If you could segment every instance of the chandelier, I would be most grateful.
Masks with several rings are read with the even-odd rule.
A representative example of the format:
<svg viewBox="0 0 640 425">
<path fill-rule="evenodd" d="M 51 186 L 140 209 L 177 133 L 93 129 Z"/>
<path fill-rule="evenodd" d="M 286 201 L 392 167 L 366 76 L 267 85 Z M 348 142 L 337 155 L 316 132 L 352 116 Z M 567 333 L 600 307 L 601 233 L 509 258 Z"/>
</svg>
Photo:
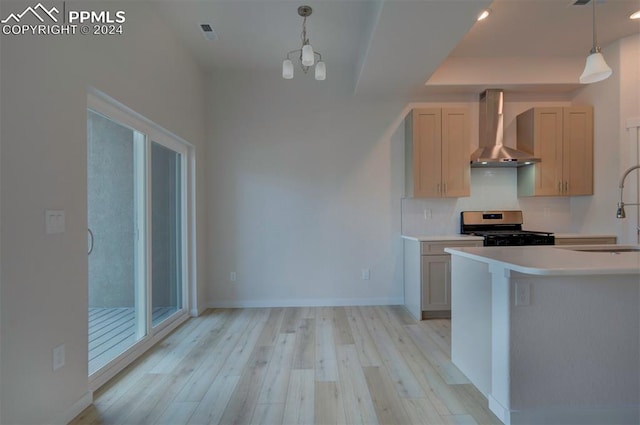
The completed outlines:
<svg viewBox="0 0 640 425">
<path fill-rule="evenodd" d="M 299 60 L 302 71 L 306 74 L 315 62 L 315 80 L 326 80 L 326 65 L 322 60 L 322 56 L 319 52 L 314 51 L 307 37 L 306 26 L 307 17 L 312 14 L 312 7 L 304 5 L 298 8 L 298 14 L 303 18 L 302 35 L 301 33 L 302 43 L 302 47 L 288 52 L 282 66 L 282 77 L 285 79 L 292 79 L 294 75 L 294 66 L 291 57 Z M 315 61 L 317 55 L 319 61 Z"/>
</svg>

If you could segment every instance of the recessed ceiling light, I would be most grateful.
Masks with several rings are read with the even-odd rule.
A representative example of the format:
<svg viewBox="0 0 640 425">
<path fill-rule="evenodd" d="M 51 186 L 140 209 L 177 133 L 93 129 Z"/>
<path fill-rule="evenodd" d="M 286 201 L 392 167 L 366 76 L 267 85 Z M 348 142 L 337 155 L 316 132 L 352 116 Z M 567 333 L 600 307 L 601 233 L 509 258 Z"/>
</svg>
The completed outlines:
<svg viewBox="0 0 640 425">
<path fill-rule="evenodd" d="M 485 19 L 490 15 L 491 11 L 490 9 L 485 9 L 487 10 L 483 10 L 477 18 L 477 21 L 481 21 Z"/>
<path fill-rule="evenodd" d="M 629 18 L 633 20 L 640 19 L 640 10 L 638 11 L 637 11 L 632 14 L 631 14 Z"/>
</svg>

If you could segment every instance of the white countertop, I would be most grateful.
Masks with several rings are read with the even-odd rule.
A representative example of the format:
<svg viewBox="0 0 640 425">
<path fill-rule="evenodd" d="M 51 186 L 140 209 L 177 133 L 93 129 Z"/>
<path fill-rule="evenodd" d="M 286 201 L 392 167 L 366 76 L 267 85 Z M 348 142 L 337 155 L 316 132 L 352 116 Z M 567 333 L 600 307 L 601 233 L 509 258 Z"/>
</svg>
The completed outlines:
<svg viewBox="0 0 640 425">
<path fill-rule="evenodd" d="M 635 247 L 631 245 L 572 245 L 570 246 L 525 246 L 491 247 L 447 248 L 444 250 L 453 255 L 457 255 L 489 264 L 496 264 L 517 272 L 533 275 L 601 275 L 624 274 L 640 275 L 640 251 L 615 253 L 574 251 L 573 249 L 596 249 L 600 248 L 609 249 L 613 247 L 624 248 Z"/>
<path fill-rule="evenodd" d="M 415 241 L 422 242 L 437 242 L 460 241 L 482 241 L 484 238 L 480 236 L 474 236 L 459 234 L 455 234 L 451 235 L 424 236 L 412 235 L 402 235 L 402 238 Z"/>
<path fill-rule="evenodd" d="M 468 241 L 483 240 L 483 237 L 479 236 L 473 236 L 461 234 L 450 234 L 448 235 L 425 236 L 421 235 L 402 235 L 402 238 L 422 242 L 458 241 Z M 584 239 L 603 238 L 616 238 L 616 235 L 608 234 L 593 234 L 571 233 L 554 233 L 556 238 Z"/>
</svg>

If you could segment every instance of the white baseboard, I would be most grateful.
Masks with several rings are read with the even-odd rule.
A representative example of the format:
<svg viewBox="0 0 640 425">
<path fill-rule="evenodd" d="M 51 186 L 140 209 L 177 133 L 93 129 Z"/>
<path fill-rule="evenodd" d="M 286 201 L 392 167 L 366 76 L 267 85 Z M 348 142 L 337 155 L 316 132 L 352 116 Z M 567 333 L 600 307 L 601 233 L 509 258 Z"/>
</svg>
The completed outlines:
<svg viewBox="0 0 640 425">
<path fill-rule="evenodd" d="M 599 407 L 583 406 L 568 406 L 530 409 L 518 411 L 511 411 L 511 425 L 530 425 L 546 423 L 551 424 L 584 425 L 634 425 L 640 423 L 640 405 L 633 406 Z"/>
<path fill-rule="evenodd" d="M 281 299 L 259 300 L 226 300 L 210 301 L 208 305 L 211 308 L 263 308 L 286 307 L 327 307 L 350 306 L 364 306 L 387 305 L 403 305 L 404 299 L 400 297 L 398 298 L 371 298 L 357 299 L 353 298 L 337 299 L 333 298 L 327 299 Z"/>
<path fill-rule="evenodd" d="M 509 410 L 489 395 L 488 400 L 490 410 L 506 425 L 528 425 L 551 424 L 578 425 L 634 425 L 640 423 L 640 405 L 605 407 L 599 406 L 570 406 L 546 407 L 518 410 Z"/>
<path fill-rule="evenodd" d="M 74 403 L 71 407 L 65 414 L 61 421 L 56 423 L 67 424 L 79 415 L 83 411 L 93 403 L 93 392 L 88 390 L 79 400 Z"/>
</svg>

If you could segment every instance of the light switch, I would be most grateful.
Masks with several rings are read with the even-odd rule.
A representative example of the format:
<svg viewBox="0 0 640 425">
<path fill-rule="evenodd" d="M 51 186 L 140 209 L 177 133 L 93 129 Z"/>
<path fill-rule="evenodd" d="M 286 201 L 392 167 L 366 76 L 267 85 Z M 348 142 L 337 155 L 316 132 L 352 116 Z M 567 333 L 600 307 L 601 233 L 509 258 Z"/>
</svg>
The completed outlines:
<svg viewBox="0 0 640 425">
<path fill-rule="evenodd" d="M 45 228 L 46 234 L 57 234 L 66 232 L 65 215 L 65 210 L 45 210 Z"/>
</svg>

